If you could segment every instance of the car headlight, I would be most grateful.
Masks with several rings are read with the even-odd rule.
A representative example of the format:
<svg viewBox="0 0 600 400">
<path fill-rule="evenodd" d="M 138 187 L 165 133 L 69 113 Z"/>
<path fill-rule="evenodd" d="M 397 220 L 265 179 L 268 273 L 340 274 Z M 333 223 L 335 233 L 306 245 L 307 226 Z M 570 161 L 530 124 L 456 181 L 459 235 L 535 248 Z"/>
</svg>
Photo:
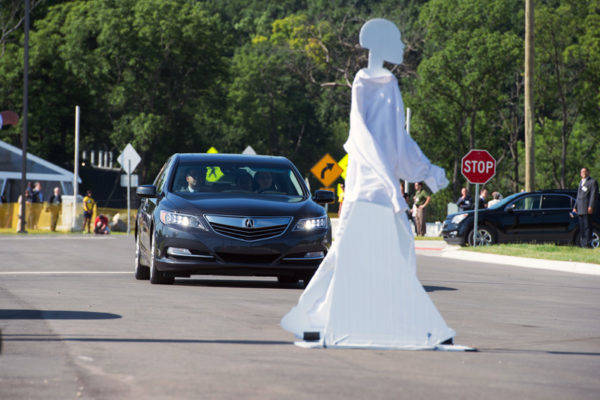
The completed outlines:
<svg viewBox="0 0 600 400">
<path fill-rule="evenodd" d="M 208 231 L 207 227 L 200 217 L 191 215 L 174 212 L 160 210 L 160 219 L 163 224 L 168 225 L 176 225 L 184 227 L 194 228 L 203 230 Z"/>
<path fill-rule="evenodd" d="M 327 228 L 327 216 L 322 216 L 324 217 L 312 218 L 302 219 L 298 221 L 294 228 L 295 231 L 310 231 L 319 229 L 323 229 Z"/>
<path fill-rule="evenodd" d="M 468 215 L 469 214 L 463 213 L 465 214 L 460 214 L 456 215 L 452 218 L 451 222 L 455 224 L 458 224 L 465 219 Z"/>
</svg>

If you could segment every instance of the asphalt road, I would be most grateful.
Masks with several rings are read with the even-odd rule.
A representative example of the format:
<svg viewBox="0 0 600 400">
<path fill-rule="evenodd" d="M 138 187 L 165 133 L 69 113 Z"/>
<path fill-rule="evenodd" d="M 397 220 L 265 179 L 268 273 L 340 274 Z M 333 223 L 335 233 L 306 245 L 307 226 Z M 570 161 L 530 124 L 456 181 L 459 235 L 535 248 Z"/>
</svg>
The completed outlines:
<svg viewBox="0 0 600 400">
<path fill-rule="evenodd" d="M 436 250 L 419 250 L 418 275 L 447 322 L 457 332 L 456 343 L 477 347 L 480 352 L 470 353 L 320 349 L 302 349 L 293 345 L 293 337 L 278 326 L 280 318 L 294 305 L 302 290 L 295 287 L 280 288 L 274 279 L 201 277 L 177 280 L 174 286 L 156 286 L 132 277 L 133 240 L 123 237 L 96 238 L 70 236 L 26 237 L 0 236 L 0 328 L 2 332 L 2 351 L 0 355 L 0 399 L 172 399 L 459 399 L 599 399 L 600 395 L 600 277 L 446 260 L 431 256 Z"/>
</svg>

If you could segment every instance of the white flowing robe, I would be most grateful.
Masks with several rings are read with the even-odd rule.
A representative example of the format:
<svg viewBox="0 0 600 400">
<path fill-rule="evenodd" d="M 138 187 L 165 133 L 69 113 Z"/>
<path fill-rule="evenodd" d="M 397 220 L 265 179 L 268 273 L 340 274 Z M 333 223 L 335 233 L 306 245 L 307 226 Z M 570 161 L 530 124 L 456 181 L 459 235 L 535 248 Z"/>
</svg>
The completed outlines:
<svg viewBox="0 0 600 400">
<path fill-rule="evenodd" d="M 417 278 L 414 242 L 405 211 L 407 207 L 399 180 L 424 181 L 434 193 L 448 184 L 443 169 L 432 164 L 405 130 L 404 104 L 394 75 L 371 77 L 362 69 L 356 76 L 353 84 L 349 139 L 344 146 L 349 155 L 344 204 L 335 242 L 296 305 L 281 321 L 282 327 L 302 339 L 304 332 L 320 332 L 320 345 L 328 347 L 357 347 L 414 349 L 431 348 L 453 337 L 456 333 L 448 327 Z"/>
</svg>

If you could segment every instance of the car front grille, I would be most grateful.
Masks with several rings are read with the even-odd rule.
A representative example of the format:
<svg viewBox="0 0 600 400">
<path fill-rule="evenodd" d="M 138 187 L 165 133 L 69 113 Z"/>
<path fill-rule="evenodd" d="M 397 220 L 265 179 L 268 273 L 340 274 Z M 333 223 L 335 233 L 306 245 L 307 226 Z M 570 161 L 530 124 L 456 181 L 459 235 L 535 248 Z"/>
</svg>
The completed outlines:
<svg viewBox="0 0 600 400">
<path fill-rule="evenodd" d="M 205 217 L 214 231 L 219 234 L 240 240 L 251 241 L 263 240 L 276 237 L 282 235 L 288 227 L 292 219 L 291 217 L 241 217 L 233 216 L 205 215 Z"/>
</svg>

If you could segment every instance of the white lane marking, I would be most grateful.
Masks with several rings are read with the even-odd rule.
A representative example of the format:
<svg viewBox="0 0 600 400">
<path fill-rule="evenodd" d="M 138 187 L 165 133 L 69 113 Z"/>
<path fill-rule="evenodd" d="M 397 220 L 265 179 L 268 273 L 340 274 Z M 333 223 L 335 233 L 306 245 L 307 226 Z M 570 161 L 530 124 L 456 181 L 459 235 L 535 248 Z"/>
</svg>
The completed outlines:
<svg viewBox="0 0 600 400">
<path fill-rule="evenodd" d="M 79 356 L 78 357 L 78 358 L 84 361 L 91 362 L 93 361 L 93 358 L 91 357 L 81 355 Z"/>
<path fill-rule="evenodd" d="M 47 275 L 70 274 L 87 274 L 91 275 L 96 274 L 133 274 L 129 271 L 1 271 L 0 275 Z"/>
</svg>

